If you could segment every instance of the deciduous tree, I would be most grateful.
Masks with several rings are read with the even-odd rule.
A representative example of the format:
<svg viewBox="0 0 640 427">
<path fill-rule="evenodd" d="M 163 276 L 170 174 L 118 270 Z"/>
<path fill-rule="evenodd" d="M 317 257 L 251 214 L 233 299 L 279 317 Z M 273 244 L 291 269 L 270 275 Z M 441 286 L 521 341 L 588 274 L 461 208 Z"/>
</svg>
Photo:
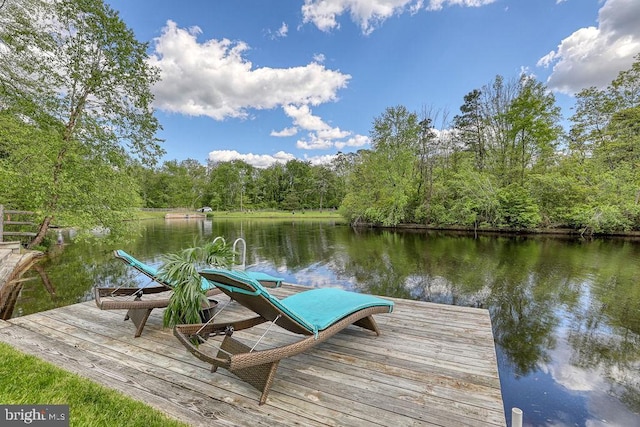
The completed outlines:
<svg viewBox="0 0 640 427">
<path fill-rule="evenodd" d="M 55 147 L 52 164 L 47 173 L 46 194 L 38 209 L 44 215 L 37 236 L 31 244 L 36 245 L 43 240 L 52 221 L 57 218 L 67 225 L 75 225 L 85 229 L 94 226 L 107 227 L 115 234 L 122 225 L 121 219 L 127 216 L 135 187 L 123 182 L 115 186 L 113 180 L 125 166 L 128 156 L 138 156 L 142 161 L 152 163 L 162 151 L 155 136 L 159 124 L 153 115 L 151 87 L 158 78 L 158 72 L 147 64 L 146 44 L 138 42 L 115 11 L 100 0 L 63 0 L 52 2 L 33 0 L 10 2 L 0 13 L 3 25 L 0 29 L 0 99 L 4 112 L 49 135 L 49 148 Z M 43 157 L 36 156 L 27 160 L 31 162 L 45 161 Z"/>
</svg>

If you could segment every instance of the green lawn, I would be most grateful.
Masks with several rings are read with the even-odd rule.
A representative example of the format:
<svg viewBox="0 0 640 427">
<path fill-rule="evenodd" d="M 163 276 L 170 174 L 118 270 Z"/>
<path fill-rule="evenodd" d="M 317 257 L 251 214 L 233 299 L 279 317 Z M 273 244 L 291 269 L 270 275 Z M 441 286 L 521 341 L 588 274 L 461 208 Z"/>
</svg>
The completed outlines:
<svg viewBox="0 0 640 427">
<path fill-rule="evenodd" d="M 102 426 L 108 427 L 117 426 L 187 426 L 187 425 L 169 418 L 159 411 L 117 392 L 74 374 L 70 373 L 32 356 L 26 355 L 6 344 L 0 342 L 0 403 L 7 405 L 19 404 L 32 405 L 44 404 L 59 405 L 69 405 L 69 418 L 71 426 L 93 427 Z"/>
<path fill-rule="evenodd" d="M 344 218 L 335 210 L 312 210 L 290 211 L 268 210 L 244 211 L 224 211 L 216 211 L 205 213 L 208 218 L 219 219 L 229 218 L 230 219 L 243 218 L 258 219 L 263 218 L 280 219 L 294 219 L 298 220 L 311 219 L 328 219 L 341 220 Z M 164 215 L 169 212 L 184 212 L 186 211 L 177 209 L 174 211 L 167 210 L 157 211 L 139 211 L 138 215 L 138 219 L 143 219 L 164 218 Z"/>
<path fill-rule="evenodd" d="M 291 211 L 262 210 L 258 211 L 216 211 L 208 213 L 208 217 L 219 218 L 278 218 L 289 219 L 293 218 L 298 219 L 342 219 L 342 217 L 336 210 L 313 210 Z"/>
</svg>

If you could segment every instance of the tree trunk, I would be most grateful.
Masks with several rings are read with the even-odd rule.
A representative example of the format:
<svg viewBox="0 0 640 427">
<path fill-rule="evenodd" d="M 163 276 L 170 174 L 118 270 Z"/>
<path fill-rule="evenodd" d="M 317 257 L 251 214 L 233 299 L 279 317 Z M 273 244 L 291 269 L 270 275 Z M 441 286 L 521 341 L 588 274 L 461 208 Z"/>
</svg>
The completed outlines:
<svg viewBox="0 0 640 427">
<path fill-rule="evenodd" d="M 51 222 L 53 218 L 52 216 L 46 216 L 43 220 L 39 227 L 39 229 L 35 237 L 27 246 L 28 249 L 31 249 L 36 246 L 40 245 L 43 241 L 49 228 Z"/>
</svg>

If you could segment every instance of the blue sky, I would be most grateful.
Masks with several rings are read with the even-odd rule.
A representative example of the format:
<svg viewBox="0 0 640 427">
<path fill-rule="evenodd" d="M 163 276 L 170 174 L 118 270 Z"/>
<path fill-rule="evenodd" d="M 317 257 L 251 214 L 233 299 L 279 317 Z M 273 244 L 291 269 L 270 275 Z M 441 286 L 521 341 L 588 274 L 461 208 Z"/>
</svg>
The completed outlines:
<svg viewBox="0 0 640 427">
<path fill-rule="evenodd" d="M 370 147 L 369 135 L 374 119 L 382 115 L 387 107 L 402 105 L 415 113 L 431 112 L 437 128 L 444 129 L 458 111 L 466 93 L 490 83 L 498 75 L 516 79 L 522 71 L 533 74 L 553 90 L 566 118 L 571 114 L 572 95 L 584 87 L 605 87 L 620 71 L 629 68 L 640 49 L 640 0 L 261 0 L 199 0 L 179 2 L 174 0 L 107 0 L 141 41 L 149 43 L 150 62 L 160 68 L 162 79 L 153 89 L 166 152 L 164 160 L 243 160 L 260 168 L 295 158 L 316 163 L 326 162 L 339 151 L 348 152 Z"/>
</svg>

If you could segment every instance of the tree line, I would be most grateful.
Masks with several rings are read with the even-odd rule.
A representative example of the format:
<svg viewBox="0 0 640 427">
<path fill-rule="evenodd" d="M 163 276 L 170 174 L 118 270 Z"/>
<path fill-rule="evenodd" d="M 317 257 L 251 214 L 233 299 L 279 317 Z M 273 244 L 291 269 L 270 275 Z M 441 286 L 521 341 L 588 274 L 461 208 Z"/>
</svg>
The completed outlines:
<svg viewBox="0 0 640 427">
<path fill-rule="evenodd" d="M 270 209 L 282 210 L 327 209 L 338 209 L 344 196 L 345 183 L 344 174 L 340 172 L 342 160 L 350 155 L 339 155 L 330 165 L 313 165 L 308 161 L 290 160 L 284 164 L 278 163 L 263 169 L 257 168 L 241 160 L 221 162 L 209 161 L 206 166 L 194 159 L 179 161 L 173 160 L 165 162 L 159 168 L 151 168 L 138 164 L 131 167 L 131 172 L 139 186 L 144 208 L 161 208 L 184 207 L 192 209 L 203 206 L 210 206 L 214 211 L 233 210 L 244 211 Z"/>
<path fill-rule="evenodd" d="M 147 61 L 147 43 L 140 43 L 115 11 L 101 0 L 20 0 L 5 3 L 0 12 L 0 204 L 37 212 L 41 219 L 38 235 L 31 245 L 41 243 L 52 223 L 84 229 L 107 228 L 112 239 L 130 233 L 127 221 L 139 207 L 211 207 L 217 210 L 283 209 L 290 210 L 337 208 L 350 222 L 391 226 L 407 223 L 447 226 L 516 228 L 565 227 L 586 232 L 616 232 L 640 229 L 640 57 L 604 89 L 588 88 L 578 92 L 569 130 L 563 130 L 561 113 L 551 92 L 531 75 L 507 80 L 501 76 L 465 95 L 459 113 L 451 119 L 433 111 L 411 112 L 401 105 L 390 107 L 373 120 L 370 149 L 337 155 L 332 163 L 321 166 L 298 160 L 259 169 L 241 161 L 202 164 L 194 159 L 158 163 L 164 151 L 156 134 L 161 126 L 154 114 L 152 86 L 161 76 Z"/>
<path fill-rule="evenodd" d="M 553 95 L 544 84 L 527 75 L 509 81 L 499 75 L 490 83 L 465 95 L 459 114 L 452 119 L 447 131 L 436 131 L 433 114 L 409 112 L 404 106 L 391 107 L 373 121 L 372 150 L 360 152 L 346 181 L 346 194 L 340 209 L 352 223 L 363 222 L 391 226 L 408 223 L 485 228 L 529 229 L 536 228 L 567 228 L 588 233 L 608 233 L 640 230 L 640 54 L 630 69 L 623 71 L 605 89 L 587 88 L 577 94 L 574 114 L 570 118 L 571 126 L 566 133 L 561 125 L 561 114 Z"/>
</svg>

